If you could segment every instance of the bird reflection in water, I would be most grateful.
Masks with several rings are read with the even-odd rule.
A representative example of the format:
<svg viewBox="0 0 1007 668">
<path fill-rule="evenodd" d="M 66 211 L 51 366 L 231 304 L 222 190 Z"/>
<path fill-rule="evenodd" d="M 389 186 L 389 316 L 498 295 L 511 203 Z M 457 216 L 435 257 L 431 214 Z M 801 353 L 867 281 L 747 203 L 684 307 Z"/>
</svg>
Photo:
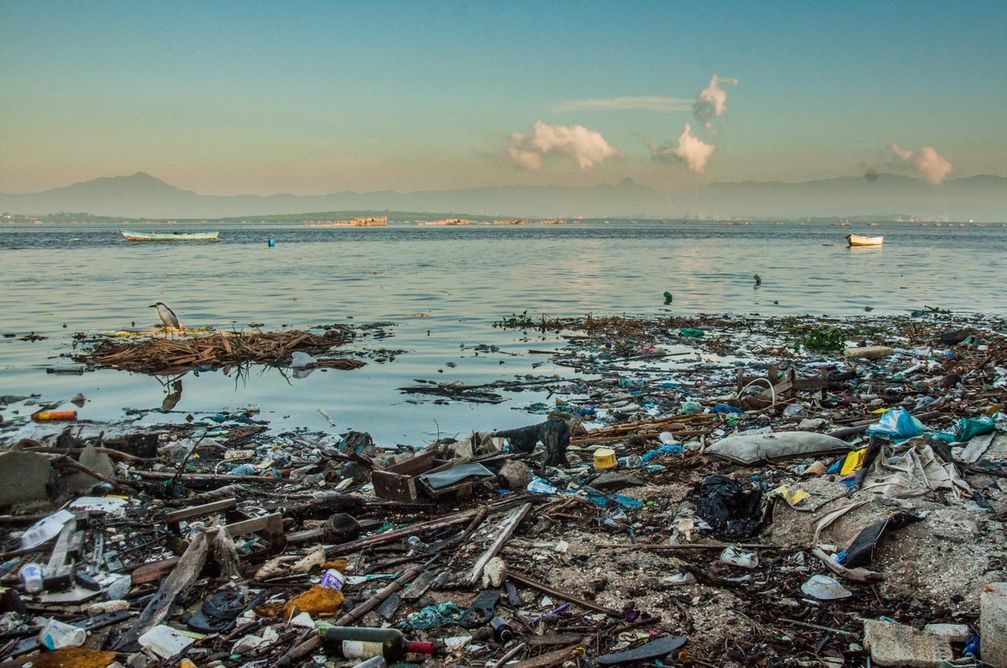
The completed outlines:
<svg viewBox="0 0 1007 668">
<path fill-rule="evenodd" d="M 182 397 L 183 387 L 181 376 L 169 382 L 171 383 L 165 387 L 171 386 L 161 404 L 161 412 L 167 412 L 173 410 Z"/>
</svg>

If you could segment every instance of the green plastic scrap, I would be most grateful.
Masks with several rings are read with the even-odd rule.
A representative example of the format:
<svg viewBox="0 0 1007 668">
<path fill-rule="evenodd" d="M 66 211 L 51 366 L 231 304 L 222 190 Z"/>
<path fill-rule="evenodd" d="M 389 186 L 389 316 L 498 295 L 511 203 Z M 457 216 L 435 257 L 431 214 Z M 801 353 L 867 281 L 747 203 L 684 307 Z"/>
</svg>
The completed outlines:
<svg viewBox="0 0 1007 668">
<path fill-rule="evenodd" d="M 679 334 L 680 336 L 697 338 L 705 335 L 704 331 L 700 329 L 692 327 L 684 327 L 679 330 Z"/>
<path fill-rule="evenodd" d="M 961 418 L 952 430 L 959 441 L 965 442 L 975 436 L 992 432 L 995 428 L 995 424 L 991 418 Z"/>
<path fill-rule="evenodd" d="M 401 623 L 403 627 L 411 629 L 426 629 L 457 621 L 461 618 L 463 610 L 451 601 L 427 606 L 408 616 L 406 620 Z"/>
</svg>

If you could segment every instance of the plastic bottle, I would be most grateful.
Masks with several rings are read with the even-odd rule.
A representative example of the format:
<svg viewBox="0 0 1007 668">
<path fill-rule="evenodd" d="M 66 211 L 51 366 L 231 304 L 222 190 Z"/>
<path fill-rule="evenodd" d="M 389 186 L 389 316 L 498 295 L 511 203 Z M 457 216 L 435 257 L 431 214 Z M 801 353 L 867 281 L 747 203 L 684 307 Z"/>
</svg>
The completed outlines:
<svg viewBox="0 0 1007 668">
<path fill-rule="evenodd" d="M 393 628 L 346 627 L 335 626 L 321 627 L 320 632 L 327 649 L 339 656 L 347 658 L 367 658 L 380 656 L 390 662 L 402 660 L 410 653 L 433 654 L 435 650 L 433 643 L 428 642 L 408 641 L 402 632 Z"/>
<path fill-rule="evenodd" d="M 27 592 L 32 593 L 37 593 L 43 589 L 43 571 L 41 565 L 33 562 L 25 565 L 20 569 L 19 574 L 21 581 Z"/>
<path fill-rule="evenodd" d="M 38 411 L 31 416 L 37 422 L 64 421 L 77 421 L 77 411 Z"/>
<path fill-rule="evenodd" d="M 321 586 L 329 589 L 342 590 L 346 579 L 344 575 L 339 571 L 335 569 L 328 569 L 322 576 L 320 582 Z"/>
<path fill-rule="evenodd" d="M 87 636 L 87 630 L 64 623 L 54 619 L 49 619 L 38 635 L 38 642 L 50 650 L 54 650 L 66 647 L 78 647 L 84 644 Z"/>
</svg>

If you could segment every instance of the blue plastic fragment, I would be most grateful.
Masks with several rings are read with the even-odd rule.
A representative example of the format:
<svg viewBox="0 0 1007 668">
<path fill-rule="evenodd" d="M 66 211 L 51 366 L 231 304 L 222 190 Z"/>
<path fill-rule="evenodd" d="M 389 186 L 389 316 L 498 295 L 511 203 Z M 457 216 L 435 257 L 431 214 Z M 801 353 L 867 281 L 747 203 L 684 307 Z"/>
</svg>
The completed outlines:
<svg viewBox="0 0 1007 668">
<path fill-rule="evenodd" d="M 684 452 L 684 448 L 682 445 L 674 444 L 666 444 L 645 453 L 641 456 L 642 461 L 646 464 L 652 459 L 663 455 L 676 454 L 680 454 Z"/>
</svg>

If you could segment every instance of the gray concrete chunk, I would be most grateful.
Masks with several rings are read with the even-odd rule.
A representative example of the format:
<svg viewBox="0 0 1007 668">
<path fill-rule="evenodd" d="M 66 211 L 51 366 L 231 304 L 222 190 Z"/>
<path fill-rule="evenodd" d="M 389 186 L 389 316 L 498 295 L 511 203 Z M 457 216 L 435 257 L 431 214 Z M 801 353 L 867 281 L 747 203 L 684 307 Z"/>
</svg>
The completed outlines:
<svg viewBox="0 0 1007 668">
<path fill-rule="evenodd" d="M 930 668 L 953 658 L 953 653 L 950 645 L 946 638 L 920 631 L 906 625 L 875 620 L 867 620 L 864 624 L 864 645 L 870 651 L 872 661 L 879 666 L 903 666 L 911 668 Z"/>
</svg>

